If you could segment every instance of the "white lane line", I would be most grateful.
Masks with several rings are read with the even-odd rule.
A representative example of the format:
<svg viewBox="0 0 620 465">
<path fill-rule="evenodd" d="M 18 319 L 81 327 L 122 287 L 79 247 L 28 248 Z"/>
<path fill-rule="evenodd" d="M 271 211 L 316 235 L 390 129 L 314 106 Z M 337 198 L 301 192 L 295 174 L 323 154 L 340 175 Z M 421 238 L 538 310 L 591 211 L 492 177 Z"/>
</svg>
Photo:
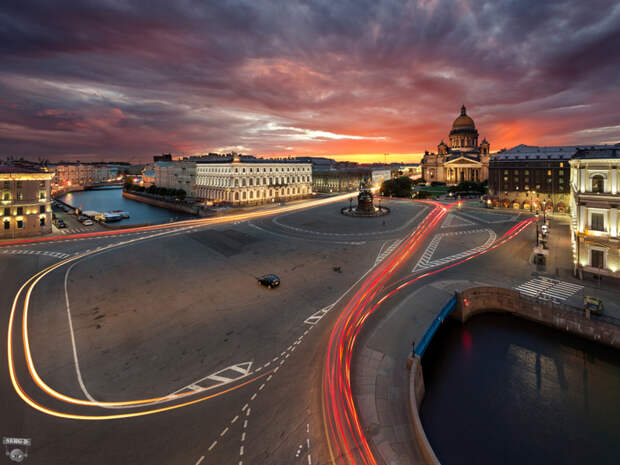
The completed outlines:
<svg viewBox="0 0 620 465">
<path fill-rule="evenodd" d="M 242 411 L 244 411 L 248 408 L 248 404 L 247 403 L 242 407 Z"/>
<path fill-rule="evenodd" d="M 250 400 L 252 401 L 257 397 L 257 393 L 255 393 L 251 396 Z"/>
<path fill-rule="evenodd" d="M 261 384 L 260 388 L 259 386 L 259 391 L 263 389 L 265 387 L 265 383 L 264 383 L 262 384 Z"/>
<path fill-rule="evenodd" d="M 205 456 L 201 456 L 197 461 L 195 464 L 196 465 L 200 465 L 200 463 L 204 460 Z"/>
<path fill-rule="evenodd" d="M 217 445 L 217 441 L 214 441 L 210 446 L 208 449 L 208 451 L 210 451 Z"/>
<path fill-rule="evenodd" d="M 239 455 L 242 456 L 243 456 L 244 452 L 244 448 L 243 444 L 240 448 L 240 452 Z"/>
<path fill-rule="evenodd" d="M 247 428 L 248 422 L 247 418 L 245 421 L 244 419 L 244 425 L 243 427 L 244 429 Z"/>
<path fill-rule="evenodd" d="M 249 408 L 246 413 L 246 416 L 249 417 L 251 412 L 251 408 Z"/>
<path fill-rule="evenodd" d="M 245 430 L 242 434 L 241 439 L 242 442 L 245 441 L 246 434 Z"/>
<path fill-rule="evenodd" d="M 238 420 L 239 416 L 240 415 L 236 415 L 231 421 L 231 424 L 233 424 Z"/>
<path fill-rule="evenodd" d="M 220 433 L 220 437 L 223 437 L 229 430 L 229 428 L 227 427 Z"/>
</svg>

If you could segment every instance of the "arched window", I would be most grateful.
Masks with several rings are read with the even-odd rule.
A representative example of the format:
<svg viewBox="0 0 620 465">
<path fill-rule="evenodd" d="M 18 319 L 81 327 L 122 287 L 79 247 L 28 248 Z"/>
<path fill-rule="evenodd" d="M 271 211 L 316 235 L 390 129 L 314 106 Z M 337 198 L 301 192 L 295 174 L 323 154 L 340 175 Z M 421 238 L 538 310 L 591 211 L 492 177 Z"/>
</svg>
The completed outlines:
<svg viewBox="0 0 620 465">
<path fill-rule="evenodd" d="M 272 197 L 273 195 L 273 190 L 269 190 L 269 197 Z"/>
<path fill-rule="evenodd" d="M 242 199 L 245 200 L 246 200 L 246 194 L 245 190 L 242 194 Z"/>
<path fill-rule="evenodd" d="M 250 200 L 251 199 L 254 197 L 253 193 L 254 195 L 253 191 L 250 191 L 249 196 Z"/>
<path fill-rule="evenodd" d="M 246 180 L 244 179 L 242 179 L 242 186 L 244 186 L 245 188 L 246 184 Z"/>
<path fill-rule="evenodd" d="M 238 201 L 239 199 L 239 193 L 237 192 L 236 191 L 234 199 Z"/>
<path fill-rule="evenodd" d="M 249 185 L 252 186 L 253 184 L 253 178 L 250 178 L 249 181 Z"/>
<path fill-rule="evenodd" d="M 596 175 L 592 177 L 592 192 L 597 193 L 603 193 L 604 191 L 604 186 L 605 180 L 603 176 L 601 175 Z"/>
</svg>

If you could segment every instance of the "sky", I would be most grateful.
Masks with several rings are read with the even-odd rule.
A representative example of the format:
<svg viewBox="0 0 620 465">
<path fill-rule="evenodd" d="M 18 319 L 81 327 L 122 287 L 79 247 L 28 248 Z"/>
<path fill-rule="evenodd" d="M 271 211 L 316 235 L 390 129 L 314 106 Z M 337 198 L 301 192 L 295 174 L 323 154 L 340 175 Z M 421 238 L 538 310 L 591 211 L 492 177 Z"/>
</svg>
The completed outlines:
<svg viewBox="0 0 620 465">
<path fill-rule="evenodd" d="M 67 1 L 3 0 L 0 4 L 0 157 L 13 156 L 37 159 L 147 161 L 157 154 L 172 152 L 173 156 L 234 151 L 265 156 L 313 155 L 358 161 L 416 161 L 424 150 L 433 151 L 447 135 L 463 103 L 493 151 L 521 144 L 538 145 L 620 143 L 620 2 L 608 0 L 507 0 L 503 1 L 461 0 L 319 0 L 234 0 Z"/>
</svg>

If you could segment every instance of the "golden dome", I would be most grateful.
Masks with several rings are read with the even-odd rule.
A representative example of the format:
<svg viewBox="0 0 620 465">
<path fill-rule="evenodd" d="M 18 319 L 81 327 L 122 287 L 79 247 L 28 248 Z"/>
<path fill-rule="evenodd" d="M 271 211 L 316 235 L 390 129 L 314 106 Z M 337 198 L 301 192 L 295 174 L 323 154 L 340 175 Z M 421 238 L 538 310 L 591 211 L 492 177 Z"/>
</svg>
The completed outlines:
<svg viewBox="0 0 620 465">
<path fill-rule="evenodd" d="M 452 127 L 453 130 L 466 130 L 468 129 L 475 130 L 475 125 L 473 119 L 466 114 L 466 109 L 464 105 L 461 108 L 461 113 L 455 120 Z"/>
</svg>

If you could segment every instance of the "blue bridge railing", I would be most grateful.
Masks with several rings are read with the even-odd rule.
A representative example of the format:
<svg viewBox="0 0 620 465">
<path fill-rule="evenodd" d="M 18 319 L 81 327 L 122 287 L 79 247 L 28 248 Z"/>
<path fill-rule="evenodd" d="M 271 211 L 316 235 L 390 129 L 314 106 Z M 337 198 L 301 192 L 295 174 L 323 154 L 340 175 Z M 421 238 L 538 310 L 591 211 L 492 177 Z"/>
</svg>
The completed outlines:
<svg viewBox="0 0 620 465">
<path fill-rule="evenodd" d="M 455 293 L 452 297 L 444 306 L 441 310 L 439 314 L 433 321 L 430 326 L 427 330 L 418 344 L 414 347 L 414 353 L 420 357 L 422 357 L 432 338 L 439 327 L 446 317 L 455 309 L 456 305 L 457 298 Z"/>
</svg>

